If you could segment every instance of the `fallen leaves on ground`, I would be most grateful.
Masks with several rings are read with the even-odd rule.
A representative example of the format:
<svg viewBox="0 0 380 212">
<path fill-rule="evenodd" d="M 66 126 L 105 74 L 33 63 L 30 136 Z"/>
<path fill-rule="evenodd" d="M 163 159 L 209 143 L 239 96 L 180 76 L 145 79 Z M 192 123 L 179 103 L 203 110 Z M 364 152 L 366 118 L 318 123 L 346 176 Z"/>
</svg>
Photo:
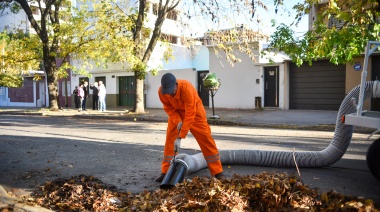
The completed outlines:
<svg viewBox="0 0 380 212">
<path fill-rule="evenodd" d="M 378 211 L 372 201 L 356 197 L 348 197 L 333 191 L 319 194 L 317 190 L 304 185 L 298 177 L 282 173 L 263 173 L 257 175 L 241 176 L 236 175 L 220 181 L 214 178 L 198 177 L 186 181 L 168 190 L 144 191 L 138 194 L 133 194 L 129 192 L 118 191 L 115 187 L 104 184 L 98 179 L 92 176 L 75 176 L 68 179 L 59 179 L 52 181 L 48 181 L 43 185 L 27 200 L 29 204 L 34 204 L 57 211 L 176 211 Z"/>
</svg>

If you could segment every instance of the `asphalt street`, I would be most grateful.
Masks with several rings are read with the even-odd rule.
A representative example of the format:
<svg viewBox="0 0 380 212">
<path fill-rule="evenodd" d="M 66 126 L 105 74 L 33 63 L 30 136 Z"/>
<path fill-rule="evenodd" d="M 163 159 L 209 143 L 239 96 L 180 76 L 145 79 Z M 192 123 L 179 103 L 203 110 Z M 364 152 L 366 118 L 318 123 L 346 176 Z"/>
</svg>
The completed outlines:
<svg viewBox="0 0 380 212">
<path fill-rule="evenodd" d="M 160 174 L 160 165 L 165 137 L 166 123 L 150 121 L 85 118 L 70 116 L 46 116 L 1 114 L 0 119 L 0 184 L 8 191 L 21 194 L 32 190 L 47 181 L 62 177 L 69 177 L 82 174 L 94 176 L 121 189 L 136 193 L 146 190 L 158 190 L 160 184 L 153 180 Z M 373 140 L 367 140 L 368 134 L 354 133 L 351 144 L 341 160 L 330 166 L 322 168 L 300 168 L 300 174 L 304 183 L 323 192 L 333 190 L 343 194 L 373 199 L 376 205 L 380 205 L 380 184 L 368 170 L 365 159 L 368 146 Z M 334 135 L 334 131 L 322 131 L 291 129 L 260 128 L 244 126 L 212 125 L 211 128 L 219 150 L 245 149 L 291 151 L 320 151 L 327 147 Z M 242 175 L 250 175 L 264 172 L 285 172 L 292 174 L 299 175 L 295 168 L 283 168 L 239 165 L 224 166 L 225 173 L 229 178 L 235 174 Z M 199 146 L 190 134 L 182 143 L 181 153 L 192 154 L 199 153 Z M 189 174 L 186 178 L 191 179 L 195 176 L 211 176 L 206 168 L 197 172 Z"/>
</svg>

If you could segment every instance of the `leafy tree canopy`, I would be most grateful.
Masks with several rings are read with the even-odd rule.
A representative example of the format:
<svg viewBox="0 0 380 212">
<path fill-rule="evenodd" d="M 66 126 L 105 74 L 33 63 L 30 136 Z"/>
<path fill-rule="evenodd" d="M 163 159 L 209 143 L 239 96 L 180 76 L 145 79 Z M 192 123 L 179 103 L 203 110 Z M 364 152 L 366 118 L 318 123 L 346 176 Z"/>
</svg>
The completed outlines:
<svg viewBox="0 0 380 212">
<path fill-rule="evenodd" d="M 294 31 L 290 29 L 290 26 L 284 25 L 278 26 L 275 33 L 271 37 L 270 44 L 271 50 L 282 51 L 289 55 L 298 66 L 305 62 L 311 63 L 318 59 L 328 58 L 332 64 L 344 64 L 348 62 L 353 62 L 354 58 L 360 56 L 364 51 L 367 41 L 376 41 L 380 40 L 380 27 L 379 23 L 380 7 L 378 0 L 356 1 L 343 1 L 331 0 L 325 3 L 320 3 L 316 0 L 306 0 L 298 4 L 294 8 L 297 12 L 295 17 L 296 23 L 303 16 L 311 13 L 312 15 L 316 12 L 314 19 L 315 21 L 311 29 L 301 37 L 296 37 Z M 282 1 L 278 1 L 277 4 L 282 4 Z"/>
<path fill-rule="evenodd" d="M 36 70 L 40 69 L 40 65 L 41 45 L 37 36 L 33 35 L 27 34 L 21 31 L 16 31 L 8 33 L 9 32 L 5 31 L 0 33 L 0 49 L 2 49 L 2 52 L 0 56 L 1 63 L 0 64 L 1 75 L 0 86 L 13 87 L 18 87 L 22 85 L 22 80 L 21 75 L 25 75 L 30 70 Z"/>
<path fill-rule="evenodd" d="M 8 75 L 19 74 L 28 70 L 44 70 L 47 78 L 49 94 L 49 105 L 52 110 L 58 109 L 57 100 L 58 95 L 57 91 L 57 79 L 66 77 L 68 69 L 83 75 L 88 75 L 88 69 L 97 66 L 105 66 L 111 62 L 133 61 L 132 50 L 134 46 L 128 34 L 132 28 L 133 12 L 129 15 L 120 16 L 118 12 L 116 16 L 111 1 L 103 1 L 98 4 L 87 1 L 83 1 L 80 7 L 72 7 L 71 1 L 61 0 L 54 0 L 50 1 L 40 0 L 10 0 L 8 1 L 0 0 L 0 11 L 3 12 L 25 13 L 31 26 L 30 32 L 22 31 L 20 27 L 16 25 L 10 25 L 8 31 L 1 32 L 0 37 L 3 52 L 1 57 L 2 61 L 1 69 L 3 73 Z M 38 19 L 36 18 L 35 13 L 39 14 Z M 115 26 L 116 21 L 121 23 Z M 76 64 L 71 62 L 76 60 Z"/>
<path fill-rule="evenodd" d="M 14 75 L 10 74 L 0 73 L 0 86 L 7 87 L 21 87 L 22 85 L 23 80 L 21 76 L 22 75 Z"/>
</svg>

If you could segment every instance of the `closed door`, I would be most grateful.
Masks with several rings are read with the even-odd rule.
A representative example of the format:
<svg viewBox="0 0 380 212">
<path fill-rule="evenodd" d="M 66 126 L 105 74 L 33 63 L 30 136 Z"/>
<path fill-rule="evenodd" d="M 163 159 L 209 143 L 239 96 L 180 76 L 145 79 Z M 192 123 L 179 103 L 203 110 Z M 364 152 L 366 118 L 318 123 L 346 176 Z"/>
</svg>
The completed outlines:
<svg viewBox="0 0 380 212">
<path fill-rule="evenodd" d="M 279 77 L 278 68 L 277 66 L 275 67 L 264 67 L 264 107 L 278 107 L 278 102 L 279 98 L 278 93 L 279 95 Z"/>
<path fill-rule="evenodd" d="M 41 102 L 41 106 L 44 107 L 46 107 L 46 103 L 45 98 L 46 100 L 45 92 L 46 94 L 45 90 L 46 86 L 45 88 L 45 83 L 40 81 L 38 84 L 39 86 L 39 98 Z"/>
<path fill-rule="evenodd" d="M 127 76 L 125 77 L 119 77 L 119 106 L 134 106 L 135 100 L 135 91 L 134 76 Z"/>
<path fill-rule="evenodd" d="M 209 106 L 209 91 L 205 89 L 205 88 L 203 84 L 203 78 L 210 72 L 208 71 L 199 71 L 197 72 L 198 76 L 198 94 L 201 99 L 204 106 Z"/>
</svg>

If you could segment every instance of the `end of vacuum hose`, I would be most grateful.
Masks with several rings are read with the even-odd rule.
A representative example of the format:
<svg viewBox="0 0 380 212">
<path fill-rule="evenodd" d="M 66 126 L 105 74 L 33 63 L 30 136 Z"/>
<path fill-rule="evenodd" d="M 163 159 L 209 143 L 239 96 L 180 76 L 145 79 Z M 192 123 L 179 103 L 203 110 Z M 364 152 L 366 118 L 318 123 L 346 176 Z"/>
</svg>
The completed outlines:
<svg viewBox="0 0 380 212">
<path fill-rule="evenodd" d="M 179 159 L 173 159 L 170 165 L 169 169 L 164 178 L 160 186 L 161 189 L 170 189 L 178 184 L 183 182 L 186 175 L 187 175 L 188 169 L 188 165 L 183 160 Z"/>
</svg>

